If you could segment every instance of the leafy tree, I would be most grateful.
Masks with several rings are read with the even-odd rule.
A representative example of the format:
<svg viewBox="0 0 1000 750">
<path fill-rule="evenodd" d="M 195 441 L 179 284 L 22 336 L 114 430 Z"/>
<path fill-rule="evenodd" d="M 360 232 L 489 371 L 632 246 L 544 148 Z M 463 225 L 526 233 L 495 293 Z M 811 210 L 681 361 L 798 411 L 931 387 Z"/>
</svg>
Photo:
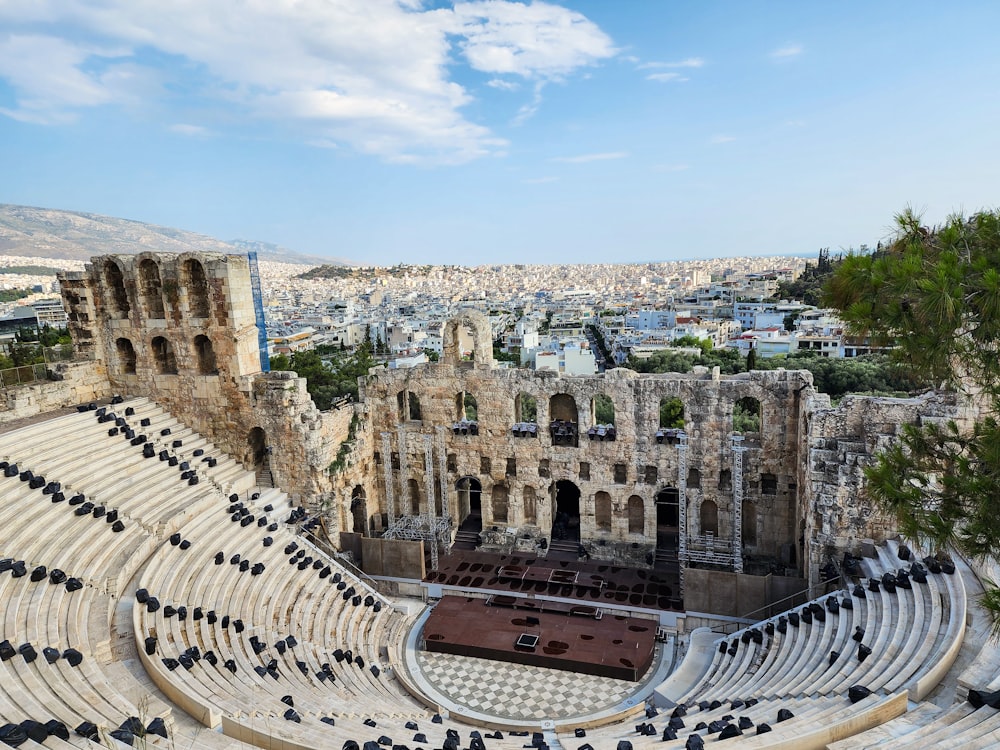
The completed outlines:
<svg viewBox="0 0 1000 750">
<path fill-rule="evenodd" d="M 335 400 L 344 396 L 349 396 L 356 401 L 358 394 L 358 378 L 366 375 L 373 362 L 371 354 L 367 347 L 362 344 L 352 356 L 336 359 L 328 363 L 322 359 L 316 350 L 295 352 L 289 357 L 280 353 L 271 358 L 271 370 L 291 370 L 307 380 L 307 389 L 319 409 L 326 410 L 330 408 Z"/>
<path fill-rule="evenodd" d="M 682 400 L 677 397 L 662 399 L 659 410 L 659 427 L 667 429 L 684 429 L 684 405 Z"/>
<path fill-rule="evenodd" d="M 750 372 L 757 369 L 757 354 L 755 348 L 751 348 L 747 353 L 746 362 L 746 371 Z"/>
<path fill-rule="evenodd" d="M 594 419 L 596 424 L 614 424 L 615 420 L 615 413 L 613 401 L 610 397 L 604 394 L 598 394 L 594 399 Z"/>
<path fill-rule="evenodd" d="M 903 534 L 944 551 L 950 544 L 973 557 L 1000 556 L 1000 516 L 996 504 L 1000 491 L 1000 358 L 996 355 L 1000 339 L 1000 211 L 952 217 L 941 227 L 931 230 L 921 225 L 920 217 L 909 208 L 896 216 L 897 238 L 888 248 L 868 254 L 852 254 L 846 257 L 827 285 L 828 298 L 855 334 L 897 346 L 892 356 L 919 375 L 951 391 L 980 396 L 986 414 L 970 430 L 962 431 L 956 423 L 906 426 L 899 442 L 881 454 L 866 472 L 869 494 L 896 518 Z M 1000 635 L 1000 589 L 991 585 L 981 601 L 993 617 L 995 635 Z"/>
</svg>

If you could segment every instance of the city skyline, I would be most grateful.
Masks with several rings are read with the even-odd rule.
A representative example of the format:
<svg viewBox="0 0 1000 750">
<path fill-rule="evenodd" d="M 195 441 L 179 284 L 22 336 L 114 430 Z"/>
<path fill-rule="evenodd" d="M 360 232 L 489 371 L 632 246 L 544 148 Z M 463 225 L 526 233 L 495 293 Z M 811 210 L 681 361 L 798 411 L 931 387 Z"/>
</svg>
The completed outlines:
<svg viewBox="0 0 1000 750">
<path fill-rule="evenodd" d="M 348 259 L 361 265 L 646 262 L 751 255 L 812 255 L 822 246 L 837 250 L 887 238 L 894 213 L 911 204 L 935 224 L 952 212 L 989 208 L 997 162 L 994 136 L 1000 105 L 990 94 L 1000 63 L 989 37 L 1000 9 L 984 1 L 947 9 L 930 3 L 842 4 L 833 10 L 796 3 L 741 4 L 440 2 L 352 0 L 279 4 L 202 3 L 190 13 L 180 3 L 115 2 L 0 4 L 0 157 L 5 165 L 0 201 L 98 213 L 195 231 L 224 240 L 239 238 L 272 242 L 302 253 Z"/>
</svg>

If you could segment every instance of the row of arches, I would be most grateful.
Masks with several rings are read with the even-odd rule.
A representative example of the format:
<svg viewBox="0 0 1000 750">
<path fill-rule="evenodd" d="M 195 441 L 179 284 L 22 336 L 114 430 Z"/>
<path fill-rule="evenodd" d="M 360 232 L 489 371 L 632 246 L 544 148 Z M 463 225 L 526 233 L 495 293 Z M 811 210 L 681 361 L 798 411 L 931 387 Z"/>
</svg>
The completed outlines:
<svg viewBox="0 0 1000 750">
<path fill-rule="evenodd" d="M 153 371 L 157 374 L 178 374 L 177 356 L 174 345 L 169 338 L 161 335 L 151 338 L 149 349 L 152 356 Z M 198 334 L 191 343 L 197 375 L 218 375 L 217 362 L 212 342 L 206 335 Z M 126 337 L 118 337 L 116 341 L 117 366 L 121 375 L 135 374 L 137 370 L 137 354 L 132 340 Z"/>
<path fill-rule="evenodd" d="M 147 319 L 162 319 L 166 317 L 167 303 L 164 299 L 164 285 L 162 281 L 159 264 L 151 258 L 143 258 L 136 266 L 136 289 L 138 305 Z M 208 318 L 211 314 L 208 279 L 203 264 L 195 258 L 187 258 L 180 266 L 180 282 L 187 291 L 187 314 L 194 318 Z M 115 260 L 107 259 L 103 267 L 103 279 L 108 292 L 108 308 L 113 318 L 128 318 L 133 307 L 121 267 Z"/>
<path fill-rule="evenodd" d="M 762 423 L 762 403 L 754 397 L 743 397 L 733 404 L 733 432 L 760 432 Z M 661 430 L 684 429 L 686 424 L 685 405 L 679 397 L 664 397 L 659 403 L 658 426 Z M 579 424 L 579 410 L 573 395 L 560 393 L 549 398 L 549 417 L 552 422 Z M 422 417 L 419 397 L 413 391 L 401 390 L 397 394 L 397 414 L 400 421 L 420 421 Z M 537 398 L 523 391 L 514 398 L 513 422 L 537 423 L 538 413 Z M 605 394 L 598 394 L 592 399 L 590 412 L 594 425 L 615 425 L 615 408 L 613 400 Z M 454 409 L 454 420 L 478 421 L 479 407 L 476 397 L 471 392 L 463 391 L 455 394 Z"/>
</svg>

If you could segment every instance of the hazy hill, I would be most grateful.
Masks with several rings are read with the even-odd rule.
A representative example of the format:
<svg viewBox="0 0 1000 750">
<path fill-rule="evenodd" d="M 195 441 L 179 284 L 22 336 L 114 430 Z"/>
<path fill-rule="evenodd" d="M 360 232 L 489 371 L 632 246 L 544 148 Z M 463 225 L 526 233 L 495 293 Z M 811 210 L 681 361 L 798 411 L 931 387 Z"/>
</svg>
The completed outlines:
<svg viewBox="0 0 1000 750">
<path fill-rule="evenodd" d="M 0 255 L 86 260 L 95 255 L 114 253 L 132 254 L 144 251 L 165 251 L 170 252 L 203 251 L 245 254 L 250 249 L 256 249 L 261 260 L 314 265 L 331 263 L 331 259 L 306 255 L 269 243 L 238 240 L 227 242 L 196 233 L 129 220 L 87 213 L 4 204 L 0 204 Z"/>
</svg>

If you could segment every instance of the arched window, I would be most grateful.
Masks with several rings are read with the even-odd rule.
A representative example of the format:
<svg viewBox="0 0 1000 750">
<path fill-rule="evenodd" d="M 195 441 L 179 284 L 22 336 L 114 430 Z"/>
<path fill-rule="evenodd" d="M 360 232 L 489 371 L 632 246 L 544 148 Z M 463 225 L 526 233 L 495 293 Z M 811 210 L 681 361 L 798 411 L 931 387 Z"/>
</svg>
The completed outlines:
<svg viewBox="0 0 1000 750">
<path fill-rule="evenodd" d="M 612 507 L 612 503 L 610 495 L 607 492 L 601 491 L 595 494 L 595 525 L 598 531 L 611 531 Z"/>
<path fill-rule="evenodd" d="M 497 523 L 508 523 L 508 488 L 503 485 L 494 485 L 492 489 L 492 503 L 493 521 Z"/>
<path fill-rule="evenodd" d="M 124 374 L 136 374 L 136 356 L 134 348 L 131 341 L 127 338 L 121 337 L 116 340 L 116 348 L 120 372 Z"/>
<path fill-rule="evenodd" d="M 194 338 L 194 344 L 197 360 L 198 373 L 202 375 L 213 375 L 218 374 L 217 365 L 213 346 L 211 341 L 207 336 L 200 334 Z"/>
<path fill-rule="evenodd" d="M 158 265 L 152 260 L 147 258 L 141 261 L 138 268 L 139 285 L 144 306 L 147 317 L 153 319 L 163 319 L 165 315 L 162 293 L 162 287 Z"/>
<path fill-rule="evenodd" d="M 761 404 L 758 399 L 751 397 L 744 397 L 735 403 L 733 411 L 733 431 L 738 433 L 757 432 L 761 432 L 762 420 L 762 413 Z"/>
<path fill-rule="evenodd" d="M 536 515 L 536 492 L 534 487 L 530 486 L 525 486 L 522 493 L 523 503 L 524 523 L 532 525 L 537 524 Z"/>
<path fill-rule="evenodd" d="M 615 425 L 615 409 L 613 401 L 610 397 L 605 394 L 599 394 L 594 397 L 592 404 L 592 417 L 594 425 Z"/>
<path fill-rule="evenodd" d="M 713 500 L 704 500 L 701 505 L 700 514 L 700 530 L 702 534 L 709 534 L 718 535 L 718 506 Z"/>
<path fill-rule="evenodd" d="M 560 393 L 552 396 L 549 401 L 550 432 L 553 445 L 577 446 L 579 434 L 578 412 L 574 397 L 568 394 Z"/>
<path fill-rule="evenodd" d="M 168 339 L 162 336 L 158 336 L 152 339 L 151 345 L 157 373 L 162 374 L 177 374 L 177 366 L 176 357 L 172 346 Z"/>
<path fill-rule="evenodd" d="M 408 481 L 408 491 L 410 502 L 410 515 L 420 515 L 420 496 L 419 485 L 416 479 L 410 478 Z"/>
<path fill-rule="evenodd" d="M 552 395 L 549 402 L 549 411 L 550 419 L 576 423 L 578 420 L 578 412 L 575 400 L 571 395 L 563 393 Z"/>
<path fill-rule="evenodd" d="M 470 422 L 475 422 L 479 421 L 479 404 L 474 395 L 461 391 L 455 394 L 455 419 L 460 422 L 464 420 Z"/>
<path fill-rule="evenodd" d="M 418 397 L 412 392 L 402 390 L 397 393 L 397 409 L 399 421 L 417 421 L 421 420 L 421 409 Z"/>
<path fill-rule="evenodd" d="M 185 283 L 187 290 L 189 314 L 195 318 L 208 318 L 210 314 L 208 287 L 207 279 L 202 263 L 195 259 L 188 258 L 184 263 L 183 268 Z"/>
<path fill-rule="evenodd" d="M 634 534 L 641 534 L 645 533 L 644 506 L 643 498 L 633 495 L 627 500 L 628 528 L 629 533 Z"/>
<path fill-rule="evenodd" d="M 521 393 L 516 397 L 515 406 L 515 421 L 520 422 L 533 423 L 537 422 L 537 402 L 534 397 L 526 393 Z"/>
<path fill-rule="evenodd" d="M 109 301 L 112 314 L 114 318 L 128 318 L 130 307 L 121 269 L 116 262 L 110 261 L 105 261 L 104 268 L 105 281 L 110 293 Z"/>
<path fill-rule="evenodd" d="M 659 411 L 659 428 L 664 429 L 684 429 L 685 425 L 685 411 L 683 401 L 677 397 L 667 397 L 660 400 Z"/>
</svg>

